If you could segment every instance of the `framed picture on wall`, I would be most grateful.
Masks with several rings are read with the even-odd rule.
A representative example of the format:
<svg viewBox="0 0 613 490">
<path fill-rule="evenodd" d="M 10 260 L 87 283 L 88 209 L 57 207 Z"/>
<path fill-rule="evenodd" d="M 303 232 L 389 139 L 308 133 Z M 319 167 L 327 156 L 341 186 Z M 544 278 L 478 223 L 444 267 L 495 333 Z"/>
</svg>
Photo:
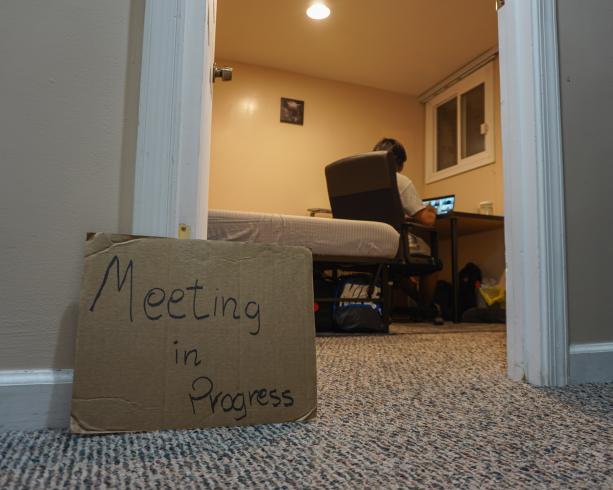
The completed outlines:
<svg viewBox="0 0 613 490">
<path fill-rule="evenodd" d="M 304 113 L 304 101 L 292 99 L 281 97 L 280 118 L 280 122 L 288 123 L 292 124 L 303 125 Z"/>
</svg>

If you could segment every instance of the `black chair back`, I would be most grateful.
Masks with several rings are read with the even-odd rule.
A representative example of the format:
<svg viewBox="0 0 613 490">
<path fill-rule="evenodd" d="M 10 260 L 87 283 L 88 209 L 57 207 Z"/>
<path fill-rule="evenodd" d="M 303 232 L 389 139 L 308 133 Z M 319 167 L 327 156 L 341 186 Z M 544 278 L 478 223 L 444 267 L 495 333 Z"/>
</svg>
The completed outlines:
<svg viewBox="0 0 613 490">
<path fill-rule="evenodd" d="M 326 166 L 325 171 L 328 192 L 333 218 L 384 222 L 392 226 L 400 232 L 404 221 L 404 214 L 397 187 L 396 172 L 396 166 L 386 151 L 375 151 L 344 158 Z"/>
</svg>

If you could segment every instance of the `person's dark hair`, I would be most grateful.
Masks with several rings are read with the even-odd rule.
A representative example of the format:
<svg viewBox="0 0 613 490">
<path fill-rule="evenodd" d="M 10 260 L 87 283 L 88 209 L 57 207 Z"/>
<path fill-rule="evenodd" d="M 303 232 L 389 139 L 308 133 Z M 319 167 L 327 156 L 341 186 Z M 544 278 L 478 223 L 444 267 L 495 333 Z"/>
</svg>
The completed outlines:
<svg viewBox="0 0 613 490">
<path fill-rule="evenodd" d="M 373 151 L 388 151 L 391 155 L 394 162 L 396 163 L 397 169 L 399 172 L 403 169 L 404 163 L 407 158 L 405 149 L 401 143 L 394 139 L 390 138 L 384 138 L 378 142 L 373 149 Z"/>
</svg>

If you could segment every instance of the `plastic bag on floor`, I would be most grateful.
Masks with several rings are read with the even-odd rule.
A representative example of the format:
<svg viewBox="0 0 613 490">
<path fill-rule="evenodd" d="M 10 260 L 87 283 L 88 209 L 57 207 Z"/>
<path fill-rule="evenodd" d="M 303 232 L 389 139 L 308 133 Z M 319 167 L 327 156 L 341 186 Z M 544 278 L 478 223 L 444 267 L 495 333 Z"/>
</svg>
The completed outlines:
<svg viewBox="0 0 613 490">
<path fill-rule="evenodd" d="M 500 279 L 496 284 L 494 281 L 483 281 L 479 290 L 480 295 L 487 306 L 492 306 L 496 305 L 501 308 L 505 308 L 506 296 L 506 280 L 504 272 Z"/>
<path fill-rule="evenodd" d="M 339 303 L 334 310 L 334 320 L 340 330 L 347 332 L 382 332 L 387 329 L 382 319 L 382 311 L 380 302 L 359 302 L 345 301 Z M 340 298 L 369 298 L 369 289 L 372 281 L 371 277 L 367 275 L 352 275 L 340 279 L 338 293 Z M 375 285 L 372 291 L 371 299 L 380 299 L 381 291 L 380 287 Z"/>
</svg>

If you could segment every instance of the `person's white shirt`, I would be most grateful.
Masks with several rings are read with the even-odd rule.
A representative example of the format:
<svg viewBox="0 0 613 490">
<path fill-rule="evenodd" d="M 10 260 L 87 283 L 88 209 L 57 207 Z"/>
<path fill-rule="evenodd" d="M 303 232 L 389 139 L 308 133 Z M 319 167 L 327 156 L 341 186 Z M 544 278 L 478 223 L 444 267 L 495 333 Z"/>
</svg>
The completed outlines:
<svg viewBox="0 0 613 490">
<path fill-rule="evenodd" d="M 412 216 L 414 215 L 426 207 L 423 202 L 413 183 L 410 178 L 402 174 L 398 173 L 396 175 L 399 194 L 403 208 L 407 215 Z"/>
<path fill-rule="evenodd" d="M 413 183 L 410 178 L 402 174 L 398 173 L 396 175 L 399 194 L 403 209 L 408 216 L 413 216 L 426 207 L 423 202 Z M 418 254 L 431 255 L 431 249 L 422 238 L 409 234 L 409 247 L 412 254 Z"/>
</svg>

